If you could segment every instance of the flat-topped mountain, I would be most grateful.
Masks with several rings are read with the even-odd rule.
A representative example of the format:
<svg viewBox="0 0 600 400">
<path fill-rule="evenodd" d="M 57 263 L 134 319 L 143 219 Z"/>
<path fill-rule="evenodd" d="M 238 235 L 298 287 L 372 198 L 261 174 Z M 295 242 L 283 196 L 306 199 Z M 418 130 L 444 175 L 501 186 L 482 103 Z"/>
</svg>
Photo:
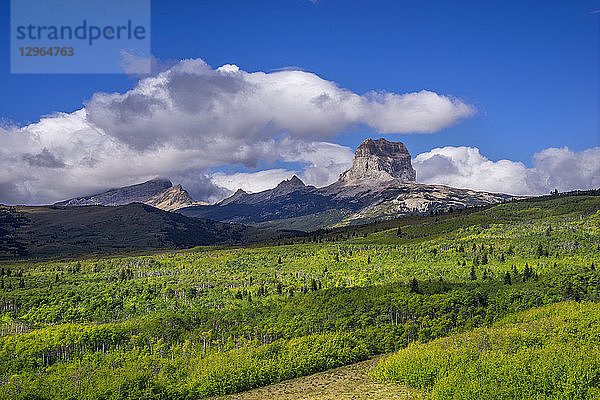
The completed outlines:
<svg viewBox="0 0 600 400">
<path fill-rule="evenodd" d="M 306 185 L 296 176 L 282 182 L 275 188 L 256 193 L 246 193 L 240 189 L 234 195 L 212 206 L 198 206 L 183 208 L 177 211 L 185 215 L 211 219 L 281 229 L 311 230 L 345 224 L 368 222 L 378 219 L 393 218 L 404 215 L 424 214 L 436 211 L 492 204 L 512 199 L 510 195 L 481 192 L 438 185 L 426 185 L 415 182 L 416 174 L 411 164 L 411 156 L 402 142 L 389 142 L 384 139 L 367 139 L 357 148 L 351 168 L 341 174 L 337 182 L 321 188 Z"/>
<path fill-rule="evenodd" d="M 366 180 L 385 181 L 395 179 L 404 182 L 410 182 L 415 181 L 416 173 L 411 164 L 411 157 L 407 149 L 403 143 L 399 142 L 391 142 L 382 138 L 377 140 L 369 139 L 366 140 L 356 149 L 352 167 L 340 175 L 339 181 L 344 182 L 350 182 L 360 180 Z"/>
</svg>

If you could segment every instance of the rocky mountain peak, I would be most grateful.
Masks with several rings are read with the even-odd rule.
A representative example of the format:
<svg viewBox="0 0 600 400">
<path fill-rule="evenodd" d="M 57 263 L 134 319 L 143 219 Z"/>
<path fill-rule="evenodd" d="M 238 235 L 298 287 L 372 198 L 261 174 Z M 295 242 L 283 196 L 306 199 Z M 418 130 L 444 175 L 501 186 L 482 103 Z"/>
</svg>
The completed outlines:
<svg viewBox="0 0 600 400">
<path fill-rule="evenodd" d="M 302 188 L 306 186 L 302 180 L 295 175 L 293 175 L 290 179 L 286 180 L 284 180 L 278 184 L 277 188 L 286 189 L 293 189 Z"/>
<path fill-rule="evenodd" d="M 293 175 L 290 179 L 284 180 L 281 182 L 271 191 L 270 195 L 275 196 L 287 195 L 287 194 L 303 189 L 307 187 L 302 180 L 295 175 Z"/>
<path fill-rule="evenodd" d="M 224 206 L 232 203 L 249 194 L 247 192 L 240 188 L 234 193 L 234 194 L 229 197 L 222 200 L 218 203 L 216 203 L 220 206 Z"/>
<path fill-rule="evenodd" d="M 368 139 L 361 143 L 356 150 L 353 162 L 352 167 L 340 175 L 339 181 L 346 183 L 362 180 L 380 181 L 397 180 L 404 182 L 411 182 L 415 181 L 416 173 L 411 164 L 411 157 L 405 145 L 401 142 L 391 142 L 381 138 L 379 139 Z"/>
<path fill-rule="evenodd" d="M 171 211 L 195 205 L 205 205 L 208 203 L 195 202 L 186 190 L 179 184 L 178 184 L 153 197 L 145 202 L 147 204 L 166 211 Z"/>
</svg>

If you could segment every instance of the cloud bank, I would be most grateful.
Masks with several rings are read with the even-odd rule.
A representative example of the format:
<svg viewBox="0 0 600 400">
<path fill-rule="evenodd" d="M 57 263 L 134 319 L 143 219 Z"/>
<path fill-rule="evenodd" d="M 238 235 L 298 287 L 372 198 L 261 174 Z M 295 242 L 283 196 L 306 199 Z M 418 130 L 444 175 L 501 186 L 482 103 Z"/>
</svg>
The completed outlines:
<svg viewBox="0 0 600 400">
<path fill-rule="evenodd" d="M 445 147 L 436 149 L 417 155 L 413 160 L 413 165 L 417 173 L 417 180 L 422 183 L 447 185 L 460 188 L 525 195 L 546 194 L 555 189 L 562 191 L 581 189 L 600 189 L 600 146 L 578 152 L 572 151 L 566 147 L 560 148 L 549 148 L 533 155 L 533 168 L 527 168 L 523 163 L 507 160 L 492 161 L 480 154 L 479 149 L 472 147 Z"/>
<path fill-rule="evenodd" d="M 354 93 L 314 74 L 302 71 L 246 72 L 230 64 L 213 69 L 201 59 L 181 61 L 166 71 L 140 80 L 133 89 L 125 93 L 96 93 L 81 110 L 71 113 L 59 113 L 43 118 L 37 123 L 22 127 L 5 127 L 0 130 L 0 203 L 41 204 L 139 182 L 158 176 L 168 177 L 189 187 L 191 194 L 199 200 L 215 201 L 227 192 L 223 176 L 210 171 L 224 165 L 256 168 L 260 163 L 285 162 L 302 163 L 302 171 L 295 171 L 308 183 L 320 186 L 332 182 L 351 161 L 352 153 L 349 148 L 326 142 L 333 137 L 361 126 L 383 133 L 432 133 L 474 115 L 474 108 L 458 99 L 428 91 L 400 94 L 385 92 Z M 255 179 L 257 189 L 260 179 Z"/>
</svg>

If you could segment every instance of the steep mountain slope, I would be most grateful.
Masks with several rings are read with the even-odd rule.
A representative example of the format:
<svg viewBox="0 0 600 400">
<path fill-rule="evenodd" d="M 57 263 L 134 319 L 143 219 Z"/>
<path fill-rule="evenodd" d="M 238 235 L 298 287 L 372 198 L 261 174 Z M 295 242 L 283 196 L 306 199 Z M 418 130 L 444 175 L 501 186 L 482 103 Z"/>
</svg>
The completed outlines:
<svg viewBox="0 0 600 400">
<path fill-rule="evenodd" d="M 178 184 L 158 194 L 146 201 L 144 203 L 166 211 L 171 211 L 186 207 L 198 205 L 208 205 L 208 203 L 194 201 L 185 189 L 184 190 L 180 184 Z"/>
<path fill-rule="evenodd" d="M 70 207 L 48 206 L 31 207 L 27 206 L 0 206 L 0 258 L 65 257 L 95 253 L 101 254 L 152 249 L 185 248 L 202 245 L 240 244 L 281 238 L 287 233 L 262 230 L 256 228 L 187 217 L 179 214 L 163 211 L 144 204 L 134 203 L 129 205 L 111 207 L 95 206 Z"/>
<path fill-rule="evenodd" d="M 169 180 L 161 179 L 154 179 L 146 182 L 130 186 L 119 188 L 109 190 L 105 192 L 89 196 L 75 198 L 55 203 L 58 206 L 80 206 L 93 205 L 116 206 L 137 202 L 144 203 L 169 189 L 173 186 Z"/>
<path fill-rule="evenodd" d="M 252 194 L 239 190 L 232 196 L 213 206 L 200 206 L 184 208 L 178 211 L 185 215 L 266 227 L 275 227 L 283 229 L 300 229 L 308 231 L 331 226 L 360 223 L 406 215 L 421 214 L 459 208 L 492 204 L 510 200 L 514 196 L 454 188 L 438 185 L 426 185 L 415 182 L 416 174 L 410 163 L 410 155 L 403 144 L 382 139 L 374 140 L 368 139 L 358 147 L 352 167 L 343 173 L 337 182 L 322 188 L 307 186 L 296 176 L 279 184 L 276 188 Z"/>
</svg>

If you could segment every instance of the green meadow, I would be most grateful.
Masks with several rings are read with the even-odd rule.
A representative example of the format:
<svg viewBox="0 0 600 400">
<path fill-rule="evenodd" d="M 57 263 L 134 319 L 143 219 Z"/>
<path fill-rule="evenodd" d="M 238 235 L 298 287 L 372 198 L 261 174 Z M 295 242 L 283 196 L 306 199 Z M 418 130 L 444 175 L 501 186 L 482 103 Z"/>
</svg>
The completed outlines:
<svg viewBox="0 0 600 400">
<path fill-rule="evenodd" d="M 522 200 L 479 209 L 455 210 L 444 214 L 406 218 L 319 231 L 283 241 L 233 248 L 199 247 L 183 251 L 64 260 L 6 262 L 0 266 L 0 399 L 194 399 L 231 394 L 359 362 L 387 353 L 372 371 L 373 379 L 402 385 L 418 395 L 438 399 L 585 399 L 600 398 L 599 298 L 600 286 L 600 196 L 595 192 Z"/>
</svg>

